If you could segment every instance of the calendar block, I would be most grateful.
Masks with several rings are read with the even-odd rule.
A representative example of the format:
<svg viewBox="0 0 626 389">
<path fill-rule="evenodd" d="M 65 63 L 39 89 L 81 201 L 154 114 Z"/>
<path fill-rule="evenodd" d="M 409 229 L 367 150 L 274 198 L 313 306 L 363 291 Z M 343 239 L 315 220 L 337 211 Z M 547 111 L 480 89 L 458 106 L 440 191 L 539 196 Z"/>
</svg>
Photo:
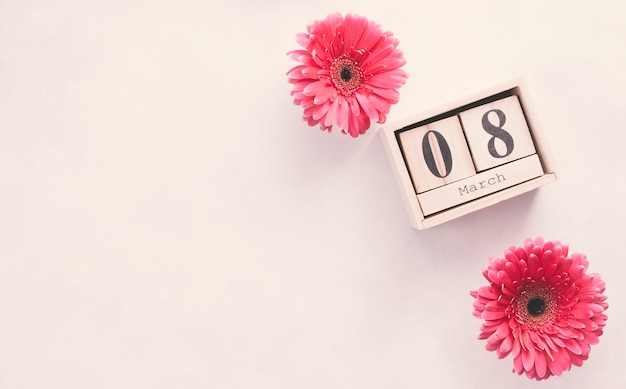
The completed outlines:
<svg viewBox="0 0 626 389">
<path fill-rule="evenodd" d="M 473 158 L 476 169 L 482 171 L 536 153 L 529 128 L 517 96 L 512 95 L 459 113 L 467 139 Z"/>
<path fill-rule="evenodd" d="M 459 118 L 455 115 L 414 129 L 400 133 L 400 142 L 416 192 L 421 193 L 470 176 L 476 173 L 473 167 L 472 158 L 468 149 Z"/>
<path fill-rule="evenodd" d="M 429 228 L 537 188 L 557 179 L 557 173 L 523 81 L 518 79 L 458 100 L 395 124 L 384 127 L 379 131 L 413 228 L 421 229 Z"/>
</svg>

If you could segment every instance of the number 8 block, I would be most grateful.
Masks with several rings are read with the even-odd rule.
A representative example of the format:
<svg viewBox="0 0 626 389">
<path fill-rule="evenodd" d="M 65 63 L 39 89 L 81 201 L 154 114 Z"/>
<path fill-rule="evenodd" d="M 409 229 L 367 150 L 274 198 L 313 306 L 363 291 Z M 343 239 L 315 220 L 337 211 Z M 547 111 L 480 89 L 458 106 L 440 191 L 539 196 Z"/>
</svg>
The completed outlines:
<svg viewBox="0 0 626 389">
<path fill-rule="evenodd" d="M 534 154 L 535 150 L 531 134 L 517 96 L 513 95 L 459 113 L 460 118 L 464 129 L 477 171 L 481 171 Z"/>
</svg>

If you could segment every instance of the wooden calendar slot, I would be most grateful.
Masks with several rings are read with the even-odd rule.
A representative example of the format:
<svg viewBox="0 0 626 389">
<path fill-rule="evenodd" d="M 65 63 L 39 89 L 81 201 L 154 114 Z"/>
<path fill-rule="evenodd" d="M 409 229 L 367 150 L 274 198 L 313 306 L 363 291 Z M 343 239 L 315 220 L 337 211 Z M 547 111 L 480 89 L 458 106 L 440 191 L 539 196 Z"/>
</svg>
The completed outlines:
<svg viewBox="0 0 626 389">
<path fill-rule="evenodd" d="M 459 114 L 473 158 L 477 171 L 481 171 L 510 162 L 535 153 L 535 149 L 530 131 L 524 114 L 517 96 L 514 95 L 464 111 Z"/>
<path fill-rule="evenodd" d="M 429 228 L 540 187 L 557 179 L 556 167 L 550 157 L 540 125 L 522 80 L 517 79 L 457 100 L 394 124 L 389 124 L 380 130 L 380 134 L 412 225 L 419 229 Z"/>
<path fill-rule="evenodd" d="M 400 141 L 411 176 L 416 193 L 421 193 L 446 184 L 474 175 L 475 171 L 459 119 L 456 115 L 435 122 L 399 133 Z"/>
<path fill-rule="evenodd" d="M 479 198 L 502 190 L 540 176 L 544 173 L 541 164 L 536 154 L 497 167 L 480 173 L 476 175 L 438 188 L 419 195 L 418 196 L 424 215 L 430 215 L 457 205 L 469 202 Z"/>
</svg>

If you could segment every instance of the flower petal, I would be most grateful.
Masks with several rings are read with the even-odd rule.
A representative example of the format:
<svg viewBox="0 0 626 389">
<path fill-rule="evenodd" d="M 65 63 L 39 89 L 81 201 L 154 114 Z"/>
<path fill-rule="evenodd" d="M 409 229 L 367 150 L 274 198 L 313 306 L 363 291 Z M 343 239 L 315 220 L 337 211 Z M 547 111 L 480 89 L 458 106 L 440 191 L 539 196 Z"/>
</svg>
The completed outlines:
<svg viewBox="0 0 626 389">
<path fill-rule="evenodd" d="M 564 340 L 566 348 L 574 354 L 578 355 L 582 354 L 582 349 L 577 340 L 575 339 L 566 339 Z"/>
<path fill-rule="evenodd" d="M 378 111 L 374 108 L 372 103 L 370 103 L 368 95 L 363 93 L 356 93 L 355 96 L 361 107 L 365 113 L 370 119 L 374 121 L 378 121 L 379 117 Z"/>
<path fill-rule="evenodd" d="M 303 94 L 306 96 L 315 96 L 319 94 L 324 91 L 327 87 L 323 82 L 319 81 L 314 81 L 316 82 L 309 83 L 303 90 Z"/>
<path fill-rule="evenodd" d="M 513 348 L 514 339 L 512 336 L 508 336 L 502 340 L 498 349 L 498 358 L 503 358 L 507 356 L 511 351 Z"/>
<path fill-rule="evenodd" d="M 338 105 L 337 120 L 337 125 L 341 131 L 346 132 L 348 128 L 349 124 L 349 112 L 350 112 L 348 104 L 342 96 L 339 96 L 337 100 Z"/>
<path fill-rule="evenodd" d="M 314 95 L 314 100 L 313 100 L 316 105 L 322 104 L 329 100 L 334 101 L 337 95 L 337 92 L 335 88 L 331 86 L 326 86 L 326 87 L 318 89 L 318 93 Z"/>
<path fill-rule="evenodd" d="M 406 81 L 406 77 L 402 76 L 394 76 L 388 73 L 382 73 L 369 78 L 366 82 L 366 84 L 374 87 L 386 89 L 395 89 L 401 87 Z"/>
<path fill-rule="evenodd" d="M 535 371 L 538 378 L 541 379 L 545 377 L 547 373 L 547 361 L 545 353 L 541 352 L 536 352 L 535 355 L 534 361 Z"/>
<path fill-rule="evenodd" d="M 327 113 L 325 116 L 324 121 L 324 125 L 327 126 L 333 126 L 331 125 L 335 122 L 338 112 L 338 102 L 339 101 L 335 100 L 330 102 L 330 105 Z"/>
<path fill-rule="evenodd" d="M 554 360 L 547 361 L 548 367 L 553 376 L 560 376 L 564 370 L 568 370 L 569 366 L 569 363 L 566 363 L 562 357 L 563 354 L 568 354 L 564 351 L 560 351 L 555 354 Z"/>
<path fill-rule="evenodd" d="M 532 348 L 528 349 L 522 350 L 522 361 L 524 368 L 524 370 L 529 371 L 533 370 L 535 359 L 535 352 L 534 348 Z"/>
<path fill-rule="evenodd" d="M 506 317 L 506 313 L 503 311 L 487 311 L 487 310 L 482 313 L 481 317 L 486 320 L 495 320 L 502 319 Z"/>
<path fill-rule="evenodd" d="M 498 343 L 509 336 L 510 332 L 510 328 L 508 322 L 504 321 L 498 327 L 496 331 L 492 334 L 488 340 L 488 343 L 493 343 L 498 342 Z"/>
</svg>

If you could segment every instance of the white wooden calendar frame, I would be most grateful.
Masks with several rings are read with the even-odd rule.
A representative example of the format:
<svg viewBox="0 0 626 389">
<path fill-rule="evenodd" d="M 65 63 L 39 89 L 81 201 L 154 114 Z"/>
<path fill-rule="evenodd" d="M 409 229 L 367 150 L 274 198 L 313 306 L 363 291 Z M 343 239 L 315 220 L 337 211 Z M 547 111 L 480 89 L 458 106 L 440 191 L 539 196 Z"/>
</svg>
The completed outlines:
<svg viewBox="0 0 626 389">
<path fill-rule="evenodd" d="M 384 127 L 379 130 L 383 145 L 386 151 L 405 207 L 409 215 L 410 222 L 413 227 L 420 230 L 432 227 L 538 188 L 557 179 L 557 169 L 548 149 L 545 138 L 523 79 L 519 78 L 468 96 Z M 510 95 L 517 95 L 526 119 L 543 172 L 540 176 L 522 182 L 498 191 L 426 216 L 417 195 L 399 140 L 399 133 L 409 126 L 435 118 L 443 118 L 451 116 L 477 105 L 497 100 Z"/>
</svg>

